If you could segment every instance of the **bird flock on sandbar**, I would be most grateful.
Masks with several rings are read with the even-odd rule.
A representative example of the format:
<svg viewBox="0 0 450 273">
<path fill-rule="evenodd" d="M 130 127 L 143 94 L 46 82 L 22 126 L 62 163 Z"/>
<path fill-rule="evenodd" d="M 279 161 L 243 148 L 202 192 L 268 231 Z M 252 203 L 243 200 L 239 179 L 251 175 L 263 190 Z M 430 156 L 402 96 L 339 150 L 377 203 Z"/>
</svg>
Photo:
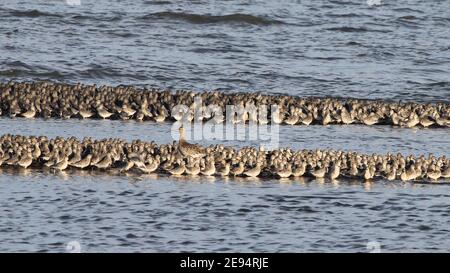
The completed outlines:
<svg viewBox="0 0 450 273">
<path fill-rule="evenodd" d="M 419 156 L 396 154 L 365 154 L 349 151 L 325 150 L 294 150 L 287 148 L 265 151 L 261 148 L 247 147 L 236 149 L 222 145 L 203 146 L 187 142 L 184 136 L 184 127 L 180 126 L 180 140 L 167 144 L 135 140 L 130 143 L 120 139 L 107 139 L 97 140 L 87 137 L 82 139 L 58 137 L 51 139 L 45 136 L 26 136 L 6 134 L 0 137 L 0 167 L 27 168 L 48 168 L 52 170 L 81 169 L 113 171 L 120 173 L 163 173 L 179 176 L 264 177 L 288 178 L 301 177 L 327 178 L 334 180 L 341 178 L 361 178 L 368 181 L 379 178 L 388 180 L 445 182 L 450 179 L 450 159 L 443 156 L 437 157 L 432 154 Z M 244 123 L 255 121 L 261 124 L 272 123 L 294 125 L 320 125 L 339 124 L 388 125 L 404 127 L 450 127 L 450 103 L 401 103 L 352 99 L 316 98 L 305 98 L 283 95 L 265 95 L 257 93 L 237 93 L 177 91 L 140 89 L 130 86 L 119 86 L 115 87 L 77 84 L 73 85 L 48 82 L 0 82 L 0 116 L 31 118 L 83 118 L 153 120 L 157 122 L 181 120 L 185 122 L 206 121 L 225 122 L 222 111 L 202 111 L 202 115 L 196 115 L 196 107 L 216 106 L 216 109 L 226 109 L 226 105 L 233 105 L 245 111 L 237 111 L 231 118 L 232 123 Z M 266 112 L 260 112 L 260 105 L 278 105 L 268 116 Z M 171 111 L 179 105 L 187 106 L 182 113 Z"/>
<path fill-rule="evenodd" d="M 206 122 L 211 120 L 220 123 L 226 121 L 238 123 L 256 122 L 262 124 L 273 123 L 291 125 L 311 125 L 348 124 L 377 125 L 389 125 L 403 127 L 450 127 L 450 103 L 421 103 L 409 102 L 405 103 L 370 100 L 327 98 L 304 98 L 286 95 L 266 95 L 258 93 L 225 93 L 216 91 L 202 92 L 203 93 L 183 90 L 172 92 L 168 90 L 146 89 L 140 89 L 130 86 L 119 86 L 115 87 L 78 84 L 74 85 L 49 82 L 9 82 L 0 84 L 0 116 L 32 118 L 38 117 L 47 118 L 82 118 L 115 119 L 152 120 L 158 122 L 179 120 L 183 118 L 192 121 Z M 212 106 L 221 111 L 206 110 L 197 116 L 193 113 L 197 107 L 205 107 Z M 231 104 L 236 111 L 229 120 L 224 119 L 226 109 Z M 274 111 L 262 111 L 260 106 L 267 106 L 270 110 L 272 105 L 278 106 Z M 187 112 L 181 112 L 176 106 L 184 105 L 188 108 Z M 201 99 L 201 105 L 196 105 L 196 99 Z"/>
<path fill-rule="evenodd" d="M 252 147 L 245 147 L 238 149 L 222 145 L 213 145 L 206 147 L 184 141 L 184 129 L 180 127 L 180 140 L 172 143 L 159 145 L 154 142 L 145 142 L 138 140 L 128 142 L 121 139 L 107 139 L 97 140 L 87 137 L 81 140 L 73 137 L 68 138 L 58 137 L 51 139 L 45 136 L 27 136 L 6 134 L 0 137 L 0 166 L 6 167 L 31 168 L 47 168 L 57 171 L 72 169 L 112 171 L 119 173 L 137 173 L 141 174 L 160 173 L 177 176 L 264 177 L 284 178 L 307 177 L 322 178 L 334 180 L 341 178 L 356 178 L 371 181 L 379 178 L 388 180 L 444 182 L 450 178 L 450 159 L 444 156 L 436 157 L 431 154 L 427 156 L 404 156 L 400 154 L 364 154 L 348 151 L 326 150 L 301 150 L 281 149 L 266 151 Z"/>
</svg>

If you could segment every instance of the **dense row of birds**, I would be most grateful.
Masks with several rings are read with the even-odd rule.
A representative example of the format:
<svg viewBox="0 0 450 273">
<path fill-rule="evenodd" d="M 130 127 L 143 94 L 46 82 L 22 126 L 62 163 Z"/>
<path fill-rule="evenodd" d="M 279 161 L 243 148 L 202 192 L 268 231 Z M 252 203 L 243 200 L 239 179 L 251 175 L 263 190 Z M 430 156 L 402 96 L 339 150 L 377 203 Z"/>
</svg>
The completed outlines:
<svg viewBox="0 0 450 273">
<path fill-rule="evenodd" d="M 302 150 L 280 149 L 269 151 L 248 147 L 237 149 L 220 145 L 204 147 L 186 142 L 183 137 L 173 143 L 159 145 L 153 142 L 145 142 L 138 140 L 127 142 L 121 139 L 108 139 L 96 140 L 87 137 L 83 139 L 57 137 L 53 139 L 43 136 L 26 136 L 6 134 L 0 137 L 0 168 L 7 166 L 19 168 L 47 168 L 63 171 L 69 168 L 80 169 L 92 169 L 118 171 L 118 173 L 131 172 L 146 174 L 156 172 L 179 176 L 183 175 L 190 176 L 202 175 L 207 176 L 215 176 L 274 177 L 283 178 L 307 176 L 334 180 L 341 177 L 358 178 L 369 180 L 380 178 L 391 180 L 437 181 L 441 182 L 450 179 L 450 160 L 443 156 L 404 156 L 400 154 L 372 155 L 332 150 Z"/>
<path fill-rule="evenodd" d="M 170 120 L 207 121 L 211 120 L 218 123 L 225 121 L 234 123 L 257 122 L 262 124 L 273 123 L 295 125 L 326 124 L 361 124 L 370 125 L 381 124 L 405 127 L 450 127 L 450 103 L 407 103 L 350 99 L 322 98 L 304 98 L 286 95 L 265 95 L 258 93 L 226 93 L 215 91 L 198 93 L 190 91 L 180 91 L 172 92 L 168 90 L 146 89 L 140 89 L 130 86 L 119 86 L 115 87 L 78 84 L 74 85 L 49 82 L 7 82 L 0 84 L 0 115 L 15 117 L 32 118 L 36 117 L 51 118 L 87 118 L 153 120 L 159 122 Z M 226 108 L 231 105 L 235 108 L 231 116 L 226 116 Z M 269 111 L 272 105 L 279 106 L 275 111 Z M 261 106 L 268 106 L 267 110 Z M 175 107 L 183 105 L 187 107 Z"/>
</svg>

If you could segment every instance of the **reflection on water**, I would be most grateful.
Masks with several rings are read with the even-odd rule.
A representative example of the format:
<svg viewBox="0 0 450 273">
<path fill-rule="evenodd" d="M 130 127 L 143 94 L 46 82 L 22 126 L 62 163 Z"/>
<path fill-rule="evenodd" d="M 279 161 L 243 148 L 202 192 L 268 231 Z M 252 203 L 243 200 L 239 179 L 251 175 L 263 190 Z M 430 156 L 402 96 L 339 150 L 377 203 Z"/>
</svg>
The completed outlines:
<svg viewBox="0 0 450 273">
<path fill-rule="evenodd" d="M 448 237 L 449 195 L 445 194 L 446 186 L 438 186 L 396 182 L 363 183 L 359 181 L 317 181 L 306 178 L 285 180 L 239 179 L 169 177 L 164 175 L 132 176 L 113 176 L 100 172 L 67 171 L 61 174 L 38 170 L 20 171 L 5 168 L 0 174 L 0 196 L 2 221 L 0 227 L 1 251 L 46 251 L 63 252 L 67 243 L 73 240 L 80 242 L 82 252 L 97 251 L 148 251 L 152 252 L 203 251 L 366 251 L 365 246 L 370 239 L 381 243 L 382 251 L 448 251 L 450 243 Z"/>
</svg>

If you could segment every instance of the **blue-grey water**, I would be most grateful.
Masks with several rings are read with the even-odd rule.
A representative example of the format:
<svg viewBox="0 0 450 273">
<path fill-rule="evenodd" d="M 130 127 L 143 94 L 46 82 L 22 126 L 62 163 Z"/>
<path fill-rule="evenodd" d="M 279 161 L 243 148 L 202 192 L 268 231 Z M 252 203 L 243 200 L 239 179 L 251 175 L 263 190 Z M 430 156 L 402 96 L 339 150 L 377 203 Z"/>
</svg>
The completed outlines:
<svg viewBox="0 0 450 273">
<path fill-rule="evenodd" d="M 329 96 L 427 102 L 450 101 L 450 0 L 421 1 L 417 0 L 384 1 L 378 6 L 369 6 L 365 0 L 333 1 L 131 1 L 81 0 L 81 5 L 69 5 L 64 1 L 0 1 L 0 80 L 49 80 L 74 83 L 78 82 L 115 85 L 124 84 L 182 89 L 280 93 L 303 96 Z M 450 251 L 450 187 L 445 185 L 376 181 L 367 184 L 361 181 L 267 180 L 203 178 L 191 179 L 162 176 L 120 176 L 103 173 L 70 171 L 59 173 L 31 169 L 24 171 L 0 169 L 0 252 L 36 251 L 65 252 L 68 242 L 77 241 L 84 252 L 262 251 L 367 252 L 367 245 L 379 244 L 382 252 L 433 251 Z M 403 129 L 386 126 L 327 126 L 293 127 L 281 126 L 279 145 L 299 149 L 331 148 L 370 153 L 400 152 L 406 154 L 450 155 L 450 129 Z M 170 124 L 142 123 L 127 121 L 14 119 L 0 118 L 0 132 L 28 135 L 114 137 L 170 142 Z M 236 146 L 258 145 L 257 141 L 206 141 Z"/>
</svg>

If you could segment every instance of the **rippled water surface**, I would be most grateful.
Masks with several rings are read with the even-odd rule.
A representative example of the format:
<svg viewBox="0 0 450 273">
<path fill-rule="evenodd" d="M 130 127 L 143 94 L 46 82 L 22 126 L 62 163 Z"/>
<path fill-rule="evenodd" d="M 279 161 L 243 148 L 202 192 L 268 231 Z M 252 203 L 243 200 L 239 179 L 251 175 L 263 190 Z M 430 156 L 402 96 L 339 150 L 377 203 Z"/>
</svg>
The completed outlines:
<svg viewBox="0 0 450 273">
<path fill-rule="evenodd" d="M 81 0 L 81 6 L 69 6 L 63 1 L 12 1 L 0 0 L 0 75 L 5 78 L 38 79 L 47 78 L 60 81 L 150 85 L 175 88 L 212 89 L 276 92 L 304 95 L 386 98 L 400 100 L 444 100 L 450 96 L 450 84 L 448 76 L 450 61 L 450 2 L 446 0 L 425 1 L 413 0 L 387 1 L 381 6 L 368 6 L 365 0 L 337 1 L 175 1 L 101 1 Z"/>
<path fill-rule="evenodd" d="M 337 1 L 97 1 L 81 0 L 81 6 L 71 6 L 62 1 L 0 1 L 0 80 L 51 80 L 115 85 L 124 84 L 182 89 L 280 93 L 303 96 L 350 97 L 425 102 L 450 101 L 450 0 L 420 1 L 416 0 L 384 1 L 381 6 L 368 6 L 365 0 Z M 368 183 L 357 181 L 272 180 L 224 179 L 215 178 L 182 179 L 165 176 L 129 176 L 92 172 L 69 171 L 62 173 L 34 170 L 0 169 L 0 251 L 41 251 L 64 252 L 67 243 L 74 240 L 79 242 L 83 251 L 169 252 L 182 251 L 367 251 L 366 244 L 371 241 L 379 241 L 382 251 L 450 251 L 449 227 L 450 223 L 450 189 L 448 185 L 432 185 L 379 181 Z M 450 155 L 450 129 L 401 129 L 388 126 L 298 126 L 294 127 L 282 126 L 280 130 L 280 145 L 297 149 L 331 148 L 370 153 L 401 152 L 405 154 L 421 154 Z M 0 118 L 0 132 L 28 135 L 114 137 L 170 142 L 170 124 L 158 124 L 151 122 L 82 120 L 33 120 Z M 229 140 L 222 143 L 233 146 L 258 145 L 256 141 Z"/>
</svg>

